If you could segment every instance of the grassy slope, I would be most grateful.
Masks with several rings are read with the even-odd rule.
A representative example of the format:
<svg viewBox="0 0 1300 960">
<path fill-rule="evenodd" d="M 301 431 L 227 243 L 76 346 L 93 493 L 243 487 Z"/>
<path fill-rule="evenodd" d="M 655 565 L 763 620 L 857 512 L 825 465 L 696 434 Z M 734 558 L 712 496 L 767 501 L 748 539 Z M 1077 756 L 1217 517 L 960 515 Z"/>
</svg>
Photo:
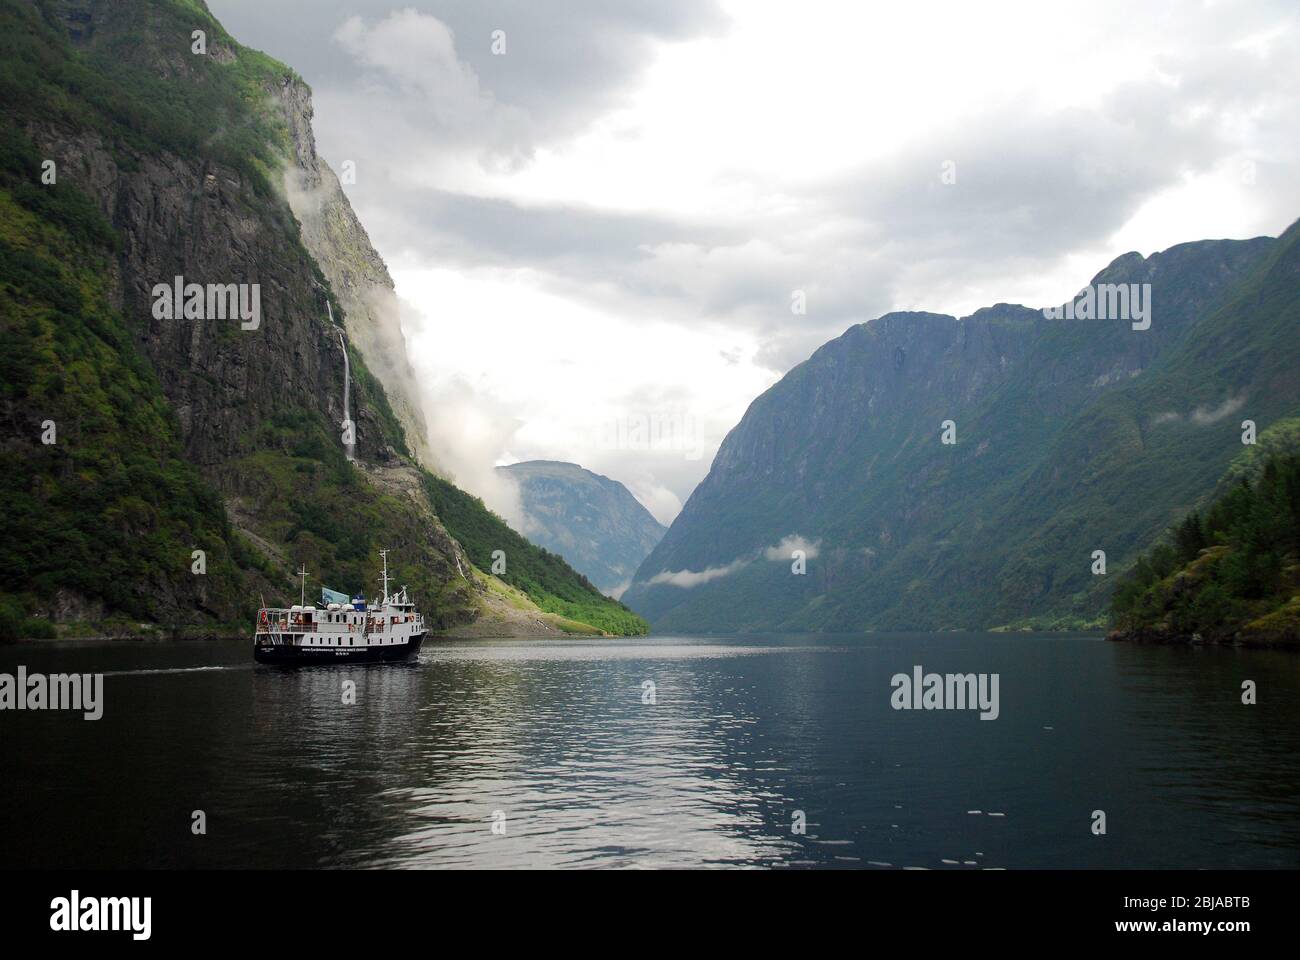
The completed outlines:
<svg viewBox="0 0 1300 960">
<path fill-rule="evenodd" d="M 532 544 L 487 509 L 480 500 L 464 492 L 442 478 L 426 473 L 424 477 L 426 489 L 437 513 L 464 548 L 472 561 L 480 570 L 492 570 L 495 550 L 505 554 L 505 570 L 499 578 L 528 595 L 542 610 L 597 627 L 608 633 L 633 635 L 646 633 L 648 627 L 644 620 L 623 605 L 604 596 L 584 577 L 576 573 L 558 556 Z"/>
</svg>

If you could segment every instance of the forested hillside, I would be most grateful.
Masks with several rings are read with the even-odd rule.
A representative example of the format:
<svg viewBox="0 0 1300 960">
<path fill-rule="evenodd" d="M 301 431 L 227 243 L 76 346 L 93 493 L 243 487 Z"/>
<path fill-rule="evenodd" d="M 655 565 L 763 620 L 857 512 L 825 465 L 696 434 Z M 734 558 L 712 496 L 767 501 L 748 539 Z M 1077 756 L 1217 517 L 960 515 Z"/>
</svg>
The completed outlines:
<svg viewBox="0 0 1300 960">
<path fill-rule="evenodd" d="M 1153 549 L 1141 556 L 1118 588 L 1112 606 L 1116 639 L 1168 642 L 1197 640 L 1207 642 L 1237 641 L 1255 644 L 1300 644 L 1300 454 L 1294 452 L 1300 435 L 1300 423 L 1291 423 L 1291 452 L 1272 454 L 1249 470 L 1235 472 L 1208 508 L 1191 512 Z"/>
</svg>

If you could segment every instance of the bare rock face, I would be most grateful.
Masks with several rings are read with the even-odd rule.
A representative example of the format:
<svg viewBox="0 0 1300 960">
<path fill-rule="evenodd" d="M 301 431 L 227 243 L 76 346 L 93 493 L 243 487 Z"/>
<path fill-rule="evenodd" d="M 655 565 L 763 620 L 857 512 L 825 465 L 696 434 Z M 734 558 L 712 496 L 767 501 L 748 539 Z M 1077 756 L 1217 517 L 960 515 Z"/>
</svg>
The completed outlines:
<svg viewBox="0 0 1300 960">
<path fill-rule="evenodd" d="M 414 456 L 426 466 L 432 467 L 428 449 L 428 429 L 423 416 L 419 388 L 408 359 L 394 284 L 384 263 L 355 214 L 332 167 L 317 154 L 311 124 L 313 110 L 310 89 L 297 78 L 289 78 L 269 92 L 285 116 L 293 148 L 293 162 L 285 166 L 283 181 L 285 196 L 300 225 L 303 242 L 321 268 L 346 312 L 346 328 L 373 373 L 380 379 Z"/>
<path fill-rule="evenodd" d="M 93 134 L 69 134 L 57 128 L 29 129 L 30 136 L 93 196 L 122 239 L 114 297 L 135 328 L 141 349 L 150 360 L 179 418 L 189 459 L 204 466 L 252 451 L 255 428 L 284 409 L 316 410 L 336 424 L 342 420 L 342 347 L 324 320 L 325 300 L 305 253 L 285 244 L 284 229 L 266 229 L 278 217 L 239 172 L 209 161 L 142 155 L 125 171 Z M 243 330 L 239 320 L 155 316 L 153 290 L 156 284 L 172 284 L 178 275 L 187 283 L 258 284 L 262 314 L 256 330 Z M 365 456 L 387 460 L 392 454 L 374 422 L 374 413 L 359 406 L 358 442 Z"/>
</svg>

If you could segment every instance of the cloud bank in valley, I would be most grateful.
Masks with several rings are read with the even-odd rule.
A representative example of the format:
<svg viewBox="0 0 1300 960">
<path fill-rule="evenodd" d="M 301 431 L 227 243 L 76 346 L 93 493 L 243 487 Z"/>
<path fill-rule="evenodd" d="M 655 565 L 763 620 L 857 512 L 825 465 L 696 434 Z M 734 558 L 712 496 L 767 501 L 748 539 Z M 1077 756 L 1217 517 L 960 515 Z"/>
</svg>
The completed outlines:
<svg viewBox="0 0 1300 960">
<path fill-rule="evenodd" d="M 737 558 L 727 564 L 712 566 L 699 571 L 684 570 L 659 572 L 646 581 L 650 585 L 666 585 L 686 589 L 690 589 L 731 575 L 761 559 L 771 562 L 794 560 L 795 551 L 801 551 L 806 562 L 819 556 L 820 540 L 810 541 L 798 534 L 790 534 L 776 544 Z"/>
</svg>

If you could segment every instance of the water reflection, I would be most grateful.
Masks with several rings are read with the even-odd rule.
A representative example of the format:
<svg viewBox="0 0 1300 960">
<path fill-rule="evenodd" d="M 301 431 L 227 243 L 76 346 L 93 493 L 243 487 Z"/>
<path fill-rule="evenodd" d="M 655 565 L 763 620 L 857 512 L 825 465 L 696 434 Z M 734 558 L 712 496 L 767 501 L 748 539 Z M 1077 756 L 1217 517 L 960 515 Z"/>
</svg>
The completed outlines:
<svg viewBox="0 0 1300 960">
<path fill-rule="evenodd" d="M 809 866 L 974 869 L 1035 866 L 1298 866 L 1300 858 L 1300 660 L 1290 654 L 1118 646 L 1075 636 L 897 635 L 862 637 L 459 642 L 429 645 L 416 664 L 288 670 L 251 667 L 244 644 L 95 645 L 3 648 L 0 669 L 106 671 L 106 717 L 91 724 L 63 714 L 7 713 L 0 717 L 0 798 L 4 866 L 506 867 Z M 1002 715 L 990 723 L 964 711 L 894 711 L 889 706 L 889 677 L 916 664 L 942 672 L 999 672 Z M 208 835 L 190 834 L 190 814 L 200 808 L 207 814 Z M 1239 702 L 1243 679 L 1258 683 L 1258 706 Z M 1107 811 L 1108 835 L 1091 834 L 1091 812 Z M 505 815 L 505 835 L 492 832 L 495 812 Z M 806 834 L 792 830 L 797 810 L 806 818 Z M 654 682 L 654 703 L 643 702 L 644 682 Z M 345 681 L 355 684 L 355 703 L 346 702 Z"/>
</svg>

